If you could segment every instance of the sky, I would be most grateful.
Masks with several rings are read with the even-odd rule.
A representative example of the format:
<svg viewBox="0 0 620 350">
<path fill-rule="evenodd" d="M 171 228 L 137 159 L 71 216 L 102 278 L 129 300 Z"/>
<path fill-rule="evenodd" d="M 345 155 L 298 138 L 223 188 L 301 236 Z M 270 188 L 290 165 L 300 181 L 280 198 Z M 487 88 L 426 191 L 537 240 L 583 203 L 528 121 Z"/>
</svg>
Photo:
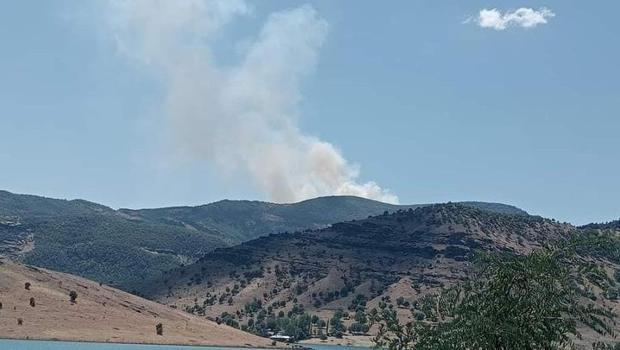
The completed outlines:
<svg viewBox="0 0 620 350">
<path fill-rule="evenodd" d="M 609 1 L 595 3 L 559 1 L 323 1 L 225 1 L 193 0 L 161 3 L 145 1 L 27 1 L 3 2 L 0 11 L 0 189 L 67 199 L 82 198 L 114 207 L 135 208 L 202 204 L 226 198 L 288 202 L 326 194 L 352 194 L 403 204 L 472 200 L 510 203 L 538 215 L 578 224 L 620 218 L 620 89 L 619 2 Z"/>
</svg>

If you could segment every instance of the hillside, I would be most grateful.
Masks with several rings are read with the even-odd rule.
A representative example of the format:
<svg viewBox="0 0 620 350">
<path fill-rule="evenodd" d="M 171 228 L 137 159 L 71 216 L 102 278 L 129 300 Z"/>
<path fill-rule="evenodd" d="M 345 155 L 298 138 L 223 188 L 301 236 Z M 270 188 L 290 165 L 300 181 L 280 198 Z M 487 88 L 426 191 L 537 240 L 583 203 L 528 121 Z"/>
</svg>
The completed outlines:
<svg viewBox="0 0 620 350">
<path fill-rule="evenodd" d="M 581 226 L 580 228 L 585 229 L 607 230 L 620 230 L 620 219 L 604 223 L 592 223 Z"/>
<path fill-rule="evenodd" d="M 226 326 L 217 324 L 188 314 L 79 277 L 37 268 L 0 261 L 0 338 L 76 340 L 107 342 L 181 344 L 266 347 L 270 346 L 270 341 Z M 156 335 L 155 328 L 158 323 L 163 324 L 163 336 Z M 70 303 L 69 291 L 77 291 L 76 303 Z M 34 298 L 34 307 L 30 305 L 30 298 Z M 25 283 L 31 283 L 28 291 L 25 287 Z M 22 319 L 22 325 L 18 325 L 18 319 Z"/>
<path fill-rule="evenodd" d="M 401 300 L 403 317 L 412 317 L 411 305 L 427 293 L 465 278 L 471 266 L 470 262 L 475 250 L 528 252 L 541 244 L 564 239 L 576 230 L 574 227 L 538 217 L 492 213 L 461 204 L 441 204 L 400 211 L 361 220 L 335 224 L 328 228 L 262 237 L 231 248 L 218 249 L 191 265 L 172 271 L 151 285 L 149 296 L 163 303 L 172 304 L 196 314 L 224 319 L 231 324 L 257 324 L 258 320 L 254 318 L 260 310 L 273 317 L 283 311 L 281 316 L 305 310 L 326 319 L 339 309 L 354 312 L 360 308 L 367 312 L 384 300 Z"/>
<path fill-rule="evenodd" d="M 397 206 L 355 197 L 324 197 L 292 204 L 280 204 L 252 201 L 223 201 L 196 207 L 184 207 L 136 210 L 125 209 L 117 210 L 98 204 L 82 200 L 62 200 L 0 191 L 0 255 L 29 264 L 74 274 L 116 286 L 127 291 L 137 292 L 143 284 L 165 271 L 194 262 L 206 253 L 216 248 L 228 246 L 273 233 L 321 228 L 335 222 L 357 219 L 399 209 L 418 206 Z M 501 204 L 472 202 L 467 205 L 503 212 L 526 213 L 514 207 Z"/>
<path fill-rule="evenodd" d="M 117 286 L 127 290 L 133 290 L 138 283 L 161 272 L 195 260 L 206 252 L 215 248 L 225 246 L 225 243 L 205 230 L 200 232 L 182 227 L 155 223 L 148 223 L 131 220 L 113 209 L 97 204 L 80 200 L 69 201 L 26 195 L 18 195 L 0 190 L 0 254 L 30 264 L 71 273 Z"/>
<path fill-rule="evenodd" d="M 280 204 L 256 201 L 240 201 L 226 200 L 195 207 L 179 207 L 135 210 L 121 209 L 121 212 L 135 219 L 155 223 L 175 225 L 217 234 L 219 238 L 233 245 L 237 244 L 272 233 L 291 232 L 307 229 L 320 229 L 332 223 L 360 219 L 381 214 L 385 211 L 394 211 L 420 207 L 429 204 L 399 205 L 394 205 L 358 197 L 348 196 L 330 196 L 317 198 L 290 204 Z M 497 203 L 475 202 L 463 202 L 464 205 L 498 213 L 526 215 L 528 213 L 513 206 Z"/>
</svg>

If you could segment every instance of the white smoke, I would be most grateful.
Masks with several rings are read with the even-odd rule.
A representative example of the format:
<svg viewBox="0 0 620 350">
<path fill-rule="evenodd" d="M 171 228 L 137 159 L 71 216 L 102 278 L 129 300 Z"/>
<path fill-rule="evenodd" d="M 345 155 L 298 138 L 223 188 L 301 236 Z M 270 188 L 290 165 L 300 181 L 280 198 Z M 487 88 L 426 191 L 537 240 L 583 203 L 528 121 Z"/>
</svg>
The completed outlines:
<svg viewBox="0 0 620 350">
<path fill-rule="evenodd" d="M 348 162 L 333 145 L 302 133 L 297 126 L 298 105 L 301 99 L 300 84 L 302 79 L 314 70 L 318 52 L 327 34 L 328 23 L 320 18 L 312 7 L 306 6 L 271 14 L 256 37 L 249 42 L 239 62 L 233 65 L 223 65 L 216 62 L 213 50 L 222 31 L 230 22 L 251 12 L 250 6 L 240 0 L 209 1 L 205 0 L 129 0 L 109 2 L 106 18 L 116 41 L 119 52 L 163 73 L 167 83 L 166 110 L 179 146 L 187 154 L 201 161 L 207 161 L 223 171 L 246 171 L 273 201 L 290 202 L 325 195 L 353 195 L 395 203 L 399 199 L 373 182 L 358 183 L 358 168 Z"/>
</svg>

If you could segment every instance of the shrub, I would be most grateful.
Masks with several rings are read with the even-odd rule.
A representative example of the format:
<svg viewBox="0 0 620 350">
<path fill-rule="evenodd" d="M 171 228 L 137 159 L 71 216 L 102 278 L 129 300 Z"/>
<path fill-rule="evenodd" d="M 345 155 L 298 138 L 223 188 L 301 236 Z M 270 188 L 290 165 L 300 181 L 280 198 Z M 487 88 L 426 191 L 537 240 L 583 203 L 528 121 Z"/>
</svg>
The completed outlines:
<svg viewBox="0 0 620 350">
<path fill-rule="evenodd" d="M 368 325 L 357 322 L 355 322 L 351 324 L 349 328 L 349 332 L 352 334 L 364 334 L 368 332 L 369 328 L 369 326 Z"/>
<path fill-rule="evenodd" d="M 74 304 L 75 304 L 77 299 L 78 295 L 76 291 L 72 290 L 69 294 L 71 303 Z"/>
</svg>

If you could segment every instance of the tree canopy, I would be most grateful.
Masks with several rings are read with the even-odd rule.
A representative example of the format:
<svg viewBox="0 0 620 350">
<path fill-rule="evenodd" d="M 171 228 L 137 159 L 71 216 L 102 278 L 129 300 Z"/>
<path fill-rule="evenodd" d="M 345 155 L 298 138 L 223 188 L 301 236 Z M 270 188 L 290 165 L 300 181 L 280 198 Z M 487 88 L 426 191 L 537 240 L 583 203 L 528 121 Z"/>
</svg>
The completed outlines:
<svg viewBox="0 0 620 350">
<path fill-rule="evenodd" d="M 562 349 L 570 346 L 574 337 L 579 337 L 578 324 L 586 325 L 601 334 L 612 334 L 613 312 L 598 306 L 582 296 L 580 284 L 584 283 L 579 272 L 586 263 L 573 253 L 573 248 L 540 249 L 524 256 L 505 254 L 485 254 L 477 257 L 475 273 L 471 279 L 448 288 L 429 298 L 424 311 L 427 317 L 423 320 L 401 324 L 394 310 L 386 307 L 376 313 L 375 321 L 379 323 L 379 332 L 374 340 L 377 346 L 393 350 L 414 349 Z"/>
</svg>

